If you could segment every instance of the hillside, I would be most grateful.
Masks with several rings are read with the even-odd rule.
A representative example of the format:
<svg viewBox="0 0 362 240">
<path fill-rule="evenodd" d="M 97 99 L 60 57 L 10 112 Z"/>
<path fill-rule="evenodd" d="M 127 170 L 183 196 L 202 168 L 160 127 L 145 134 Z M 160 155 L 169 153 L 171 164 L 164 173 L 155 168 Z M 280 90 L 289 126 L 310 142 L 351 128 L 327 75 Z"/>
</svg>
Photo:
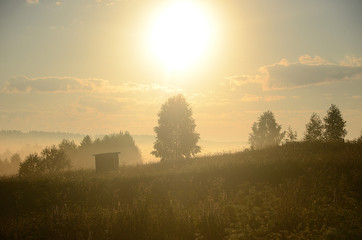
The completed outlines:
<svg viewBox="0 0 362 240">
<path fill-rule="evenodd" d="M 99 175 L 92 171 L 76 171 L 63 173 L 55 176 L 45 176 L 33 178 L 1 178 L 0 183 L 0 239 L 210 239 L 362 239 L 362 145 L 349 143 L 341 144 L 318 144 L 294 143 L 258 151 L 246 151 L 237 153 L 206 156 L 171 164 L 156 163 L 139 166 L 123 166 L 118 173 Z"/>
</svg>

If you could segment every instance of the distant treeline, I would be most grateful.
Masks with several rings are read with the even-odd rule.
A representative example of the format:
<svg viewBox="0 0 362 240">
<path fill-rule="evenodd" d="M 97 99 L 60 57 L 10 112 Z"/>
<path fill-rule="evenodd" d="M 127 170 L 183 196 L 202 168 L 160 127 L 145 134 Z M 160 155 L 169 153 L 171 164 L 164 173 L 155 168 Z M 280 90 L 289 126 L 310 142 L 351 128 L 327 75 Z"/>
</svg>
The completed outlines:
<svg viewBox="0 0 362 240">
<path fill-rule="evenodd" d="M 21 161 L 21 158 L 19 154 L 17 153 L 13 154 L 12 154 L 9 159 L 7 158 L 1 159 L 0 157 L 0 176 L 5 175 L 12 175 L 17 173 L 19 168 L 19 165 Z"/>
<path fill-rule="evenodd" d="M 0 133 L 0 140 L 8 140 L 13 139 L 17 140 L 22 139 L 72 139 L 76 140 L 84 138 L 84 134 L 67 133 L 63 132 L 56 132 L 36 131 L 30 131 L 26 133 L 21 131 L 15 130 L 1 130 Z"/>
<path fill-rule="evenodd" d="M 105 135 L 102 137 L 97 137 L 93 140 L 89 135 L 84 136 L 79 145 L 73 140 L 63 139 L 58 145 L 47 145 L 40 153 L 36 152 L 31 153 L 25 157 L 23 162 L 18 152 L 12 155 L 8 152 L 9 157 L 0 158 L 0 175 L 8 175 L 17 174 L 20 167 L 19 175 L 28 175 L 41 174 L 49 172 L 55 172 L 70 169 L 94 169 L 95 165 L 94 160 L 94 154 L 110 152 L 120 152 L 119 158 L 121 165 L 136 165 L 142 163 L 141 153 L 134 140 L 128 132 L 124 132 L 120 132 L 116 134 Z M 1 133 L 15 138 L 28 135 L 18 131 L 1 131 Z M 79 136 L 76 134 L 52 133 L 40 132 L 39 136 Z"/>
<path fill-rule="evenodd" d="M 138 147 L 137 147 L 133 138 L 127 131 L 122 133 L 122 131 L 117 134 L 112 134 L 106 135 L 101 138 L 95 138 L 94 140 L 88 135 L 83 138 L 83 139 L 78 146 L 74 141 L 63 139 L 59 146 L 60 149 L 64 150 L 71 160 L 72 168 L 94 168 L 94 159 L 93 155 L 95 154 L 111 152 L 120 152 L 119 159 L 121 165 L 127 164 L 134 165 L 141 164 L 142 162 L 141 153 Z"/>
</svg>

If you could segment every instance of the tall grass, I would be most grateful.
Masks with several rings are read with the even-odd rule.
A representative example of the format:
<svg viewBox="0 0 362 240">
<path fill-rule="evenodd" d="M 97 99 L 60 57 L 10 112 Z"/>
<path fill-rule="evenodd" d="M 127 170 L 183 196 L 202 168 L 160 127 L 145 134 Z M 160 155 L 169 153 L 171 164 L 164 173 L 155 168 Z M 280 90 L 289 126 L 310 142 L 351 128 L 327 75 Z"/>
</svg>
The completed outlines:
<svg viewBox="0 0 362 240">
<path fill-rule="evenodd" d="M 83 170 L 30 178 L 4 178 L 0 180 L 0 239 L 7 239 L 362 239 L 362 145 L 349 143 L 341 144 L 320 144 L 294 143 L 262 150 L 206 156 L 175 163 L 159 163 L 137 166 L 122 167 L 118 173 L 100 174 Z"/>
</svg>

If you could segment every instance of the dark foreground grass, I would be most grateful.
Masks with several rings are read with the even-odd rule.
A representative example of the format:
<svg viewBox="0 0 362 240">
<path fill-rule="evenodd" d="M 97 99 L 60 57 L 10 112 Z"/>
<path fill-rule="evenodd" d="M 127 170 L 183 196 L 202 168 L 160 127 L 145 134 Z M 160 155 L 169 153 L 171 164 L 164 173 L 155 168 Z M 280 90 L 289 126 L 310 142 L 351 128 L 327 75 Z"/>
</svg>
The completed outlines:
<svg viewBox="0 0 362 240">
<path fill-rule="evenodd" d="M 119 173 L 99 175 L 92 171 L 72 171 L 53 176 L 43 176 L 31 178 L 4 178 L 0 180 L 0 239 L 362 239 L 362 145 L 349 143 L 341 144 L 318 144 L 296 143 L 258 151 L 245 151 L 239 153 L 207 156 L 171 164 L 152 164 L 134 167 L 122 167 Z"/>
</svg>

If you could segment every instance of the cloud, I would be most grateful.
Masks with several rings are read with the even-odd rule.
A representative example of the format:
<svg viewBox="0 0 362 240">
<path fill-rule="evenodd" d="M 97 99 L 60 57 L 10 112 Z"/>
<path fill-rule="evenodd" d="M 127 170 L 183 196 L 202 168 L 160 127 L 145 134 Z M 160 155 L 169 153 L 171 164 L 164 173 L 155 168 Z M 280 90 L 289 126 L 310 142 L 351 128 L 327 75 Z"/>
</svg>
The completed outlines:
<svg viewBox="0 0 362 240">
<path fill-rule="evenodd" d="M 26 0 L 27 4 L 39 4 L 39 0 Z"/>
<path fill-rule="evenodd" d="M 99 97 L 87 96 L 83 96 L 78 100 L 78 104 L 82 107 L 96 109 L 97 111 L 105 113 L 118 112 L 126 106 L 126 101 L 108 97 Z"/>
<path fill-rule="evenodd" d="M 126 0 L 96 0 L 98 6 L 113 6 L 118 2 L 122 2 Z"/>
<path fill-rule="evenodd" d="M 259 70 L 264 74 L 263 90 L 286 89 L 290 89 L 304 87 L 314 85 L 329 84 L 335 82 L 358 78 L 362 76 L 362 65 L 357 65 L 358 61 L 362 62 L 362 59 L 348 58 L 341 64 L 334 64 L 318 56 L 312 57 L 308 55 L 304 55 L 299 58 L 299 62 L 288 64 L 281 64 L 279 63 L 263 67 Z"/>
<path fill-rule="evenodd" d="M 267 77 L 265 80 L 263 88 L 268 90 L 273 89 L 289 89 L 303 87 L 313 85 L 319 85 L 324 84 L 351 79 L 358 76 L 361 76 L 362 72 L 362 67 L 355 67 L 335 65 L 310 65 L 297 63 L 286 66 L 276 64 L 271 66 L 265 67 L 264 69 L 267 73 Z"/>
<path fill-rule="evenodd" d="M 128 82 L 118 85 L 111 84 L 108 80 L 93 78 L 82 78 L 49 76 L 45 77 L 31 78 L 24 76 L 16 76 L 11 78 L 0 88 L 1 92 L 12 93 L 42 92 L 54 93 L 57 92 L 90 92 L 113 93 L 135 92 L 139 92 L 143 93 L 148 92 L 156 92 L 175 93 L 182 92 L 182 89 L 173 86 L 154 84 L 142 84 L 134 82 Z"/>
<path fill-rule="evenodd" d="M 55 25 L 50 25 L 52 26 L 48 26 L 48 29 L 51 31 L 60 31 L 65 29 L 65 26 L 63 25 L 57 25 L 59 26 Z"/>
<path fill-rule="evenodd" d="M 259 70 L 260 74 L 255 76 L 241 75 L 228 77 L 231 91 L 242 85 L 252 83 L 257 83 L 261 84 L 263 90 L 278 90 L 299 88 L 309 86 L 327 84 L 354 79 L 360 79 L 362 76 L 362 58 L 348 57 L 345 60 L 338 64 L 332 63 L 329 61 L 318 56 L 312 57 L 308 55 L 304 55 L 299 58 L 298 62 L 290 63 L 288 60 L 284 59 L 277 63 L 261 67 Z"/>
<path fill-rule="evenodd" d="M 357 58 L 353 56 L 348 56 L 342 61 L 341 61 L 340 65 L 345 66 L 357 66 L 362 67 L 362 57 L 358 58 Z"/>
<path fill-rule="evenodd" d="M 261 100 L 262 99 L 264 98 L 261 96 L 259 96 L 251 94 L 245 94 L 241 99 L 241 101 L 246 102 L 256 102 Z"/>
<path fill-rule="evenodd" d="M 280 100 L 286 98 L 286 96 L 269 96 L 271 95 L 264 96 L 260 96 L 246 93 L 241 99 L 241 101 L 246 102 L 256 102 L 261 101 L 268 102 Z"/>
<path fill-rule="evenodd" d="M 285 97 L 287 96 L 264 96 L 264 101 L 266 102 L 277 101 L 283 99 L 287 98 Z"/>
<path fill-rule="evenodd" d="M 259 75 L 251 76 L 253 75 L 237 75 L 233 76 L 225 77 L 226 83 L 223 80 L 222 85 L 229 85 L 229 87 L 231 91 L 235 91 L 238 87 L 248 84 L 254 83 L 258 84 L 262 84 L 263 83 L 265 78 L 263 76 Z"/>
<path fill-rule="evenodd" d="M 168 85 L 152 84 L 144 84 L 133 82 L 128 82 L 118 86 L 118 90 L 123 91 L 145 92 L 156 91 L 160 91 L 168 93 L 176 93 L 184 91 L 181 88 L 173 86 Z"/>
<path fill-rule="evenodd" d="M 69 77 L 47 77 L 33 78 L 29 78 L 25 76 L 16 76 L 9 79 L 1 88 L 2 92 L 65 92 L 71 92 L 88 91 L 86 92 L 100 91 L 105 89 L 110 88 L 109 82 L 105 80 L 101 79 L 84 79 Z"/>
<path fill-rule="evenodd" d="M 327 60 L 320 57 L 321 56 L 317 56 L 311 57 L 310 55 L 306 54 L 299 57 L 299 61 L 301 64 L 310 65 L 316 65 L 314 66 L 323 65 L 328 65 L 333 64 Z"/>
</svg>

